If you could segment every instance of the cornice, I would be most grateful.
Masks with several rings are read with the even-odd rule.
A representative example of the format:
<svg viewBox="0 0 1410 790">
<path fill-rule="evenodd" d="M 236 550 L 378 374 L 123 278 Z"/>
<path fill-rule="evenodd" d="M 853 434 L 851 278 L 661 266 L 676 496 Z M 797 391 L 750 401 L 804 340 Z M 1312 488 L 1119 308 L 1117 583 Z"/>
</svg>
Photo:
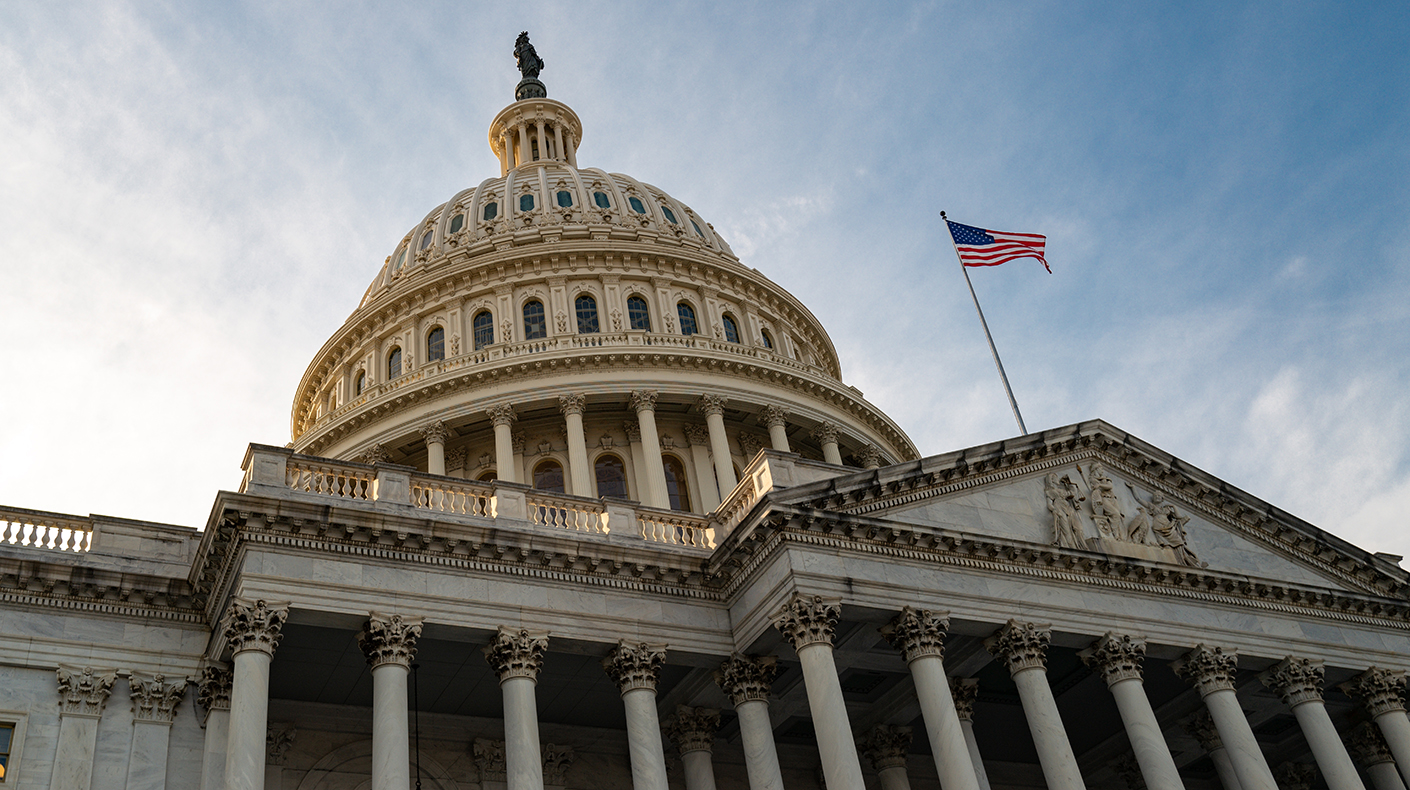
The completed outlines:
<svg viewBox="0 0 1410 790">
<path fill-rule="evenodd" d="M 186 580 L 89 568 L 67 562 L 58 563 L 37 559 L 23 560 L 0 556 L 0 603 L 44 609 L 55 609 L 143 620 L 158 620 L 183 624 L 203 624 L 204 620 L 192 589 Z"/>
</svg>

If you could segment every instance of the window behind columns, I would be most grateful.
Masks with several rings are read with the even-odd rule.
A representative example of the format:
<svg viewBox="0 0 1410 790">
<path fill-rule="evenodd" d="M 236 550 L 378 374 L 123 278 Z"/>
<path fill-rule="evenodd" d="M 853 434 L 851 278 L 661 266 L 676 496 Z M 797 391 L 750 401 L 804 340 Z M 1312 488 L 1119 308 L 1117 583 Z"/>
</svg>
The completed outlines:
<svg viewBox="0 0 1410 790">
<path fill-rule="evenodd" d="M 691 305 L 685 302 L 679 302 L 677 308 L 680 327 L 680 333 L 687 336 L 696 334 L 698 330 L 695 311 Z"/>
<path fill-rule="evenodd" d="M 565 493 L 565 485 L 563 469 L 562 465 L 555 460 L 547 459 L 542 461 L 535 467 L 533 472 L 534 488 L 545 491 L 559 493 Z"/>
<path fill-rule="evenodd" d="M 650 314 L 647 301 L 642 296 L 631 296 L 627 301 L 630 329 L 635 330 L 651 331 Z"/>
<path fill-rule="evenodd" d="M 524 327 L 525 339 L 537 339 L 546 337 L 546 317 L 544 305 L 541 301 L 533 300 L 525 304 L 523 310 Z"/>
<path fill-rule="evenodd" d="M 597 496 L 602 497 L 609 496 L 623 498 L 627 498 L 628 494 L 625 471 L 625 466 L 621 458 L 612 454 L 605 454 L 598 457 L 595 463 L 595 474 L 597 489 Z"/>
<path fill-rule="evenodd" d="M 354 392 L 355 396 L 360 396 L 364 391 L 366 384 L 366 373 L 363 371 L 359 371 L 355 379 Z"/>
<path fill-rule="evenodd" d="M 389 353 L 387 359 L 387 374 L 388 380 L 395 379 L 401 375 L 402 367 L 402 350 L 398 347 L 394 347 Z"/>
<path fill-rule="evenodd" d="M 479 350 L 494 343 L 493 314 L 487 310 L 482 310 L 473 317 L 472 324 L 474 349 Z"/>
<path fill-rule="evenodd" d="M 671 510 L 691 512 L 691 505 L 684 467 L 681 461 L 673 455 L 662 455 L 662 461 L 665 472 L 666 484 Z"/>
<path fill-rule="evenodd" d="M 583 334 L 597 333 L 600 331 L 596 299 L 590 295 L 584 294 L 578 296 L 575 301 L 578 333 Z"/>
<path fill-rule="evenodd" d="M 433 361 L 443 360 L 445 357 L 444 329 L 438 326 L 431 330 L 427 337 L 427 361 Z"/>
<path fill-rule="evenodd" d="M 732 316 L 726 314 L 722 316 L 722 321 L 725 338 L 727 342 L 738 344 L 740 340 L 737 324 Z"/>
</svg>

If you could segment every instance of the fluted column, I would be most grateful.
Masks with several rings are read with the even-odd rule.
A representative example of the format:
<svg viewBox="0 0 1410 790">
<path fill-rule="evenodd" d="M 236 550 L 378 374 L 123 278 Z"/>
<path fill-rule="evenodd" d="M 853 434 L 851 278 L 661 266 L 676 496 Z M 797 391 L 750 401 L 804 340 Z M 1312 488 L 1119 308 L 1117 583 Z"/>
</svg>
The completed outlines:
<svg viewBox="0 0 1410 790">
<path fill-rule="evenodd" d="M 428 455 L 428 473 L 434 475 L 445 475 L 446 471 L 445 454 L 445 443 L 449 435 L 449 431 L 442 421 L 438 420 L 420 430 L 426 444 Z"/>
<path fill-rule="evenodd" d="M 1403 780 L 1410 784 L 1410 720 L 1407 716 L 1404 700 L 1406 681 L 1406 672 L 1389 670 L 1372 667 L 1341 686 L 1345 692 L 1362 703 L 1379 729 L 1394 758 Z"/>
<path fill-rule="evenodd" d="M 1079 654 L 1080 658 L 1103 678 L 1114 697 L 1146 787 L 1150 790 L 1183 790 L 1183 784 L 1144 688 L 1142 675 L 1146 644 L 1144 640 L 1126 635 L 1107 633 L 1093 645 Z"/>
<path fill-rule="evenodd" d="M 555 147 L 558 161 L 566 161 L 566 158 L 562 133 L 562 123 L 555 123 L 553 127 L 554 131 Z"/>
<path fill-rule="evenodd" d="M 685 426 L 685 434 L 690 445 L 692 456 L 692 464 L 697 476 L 703 512 L 711 514 L 720 504 L 721 500 L 710 457 L 710 443 L 708 427 L 697 424 Z"/>
<path fill-rule="evenodd" d="M 860 765 L 833 655 L 833 641 L 840 612 L 840 601 L 795 593 L 791 601 L 774 617 L 773 624 L 793 646 L 801 663 L 807 695 L 827 785 L 834 788 L 862 788 L 863 783 Z"/>
<path fill-rule="evenodd" d="M 235 597 L 232 601 L 222 626 L 222 633 L 232 653 L 233 675 L 228 743 L 226 753 L 225 790 L 262 790 L 265 765 L 270 666 L 276 648 L 282 637 L 282 628 L 288 617 L 288 604 Z"/>
<path fill-rule="evenodd" d="M 604 670 L 620 688 L 626 716 L 634 790 L 667 790 L 666 768 L 656 703 L 656 689 L 660 669 L 665 659 L 665 646 L 623 641 L 603 660 Z"/>
<path fill-rule="evenodd" d="M 713 677 L 734 704 L 739 723 L 750 790 L 784 790 L 768 705 L 771 684 L 777 675 L 777 659 L 773 656 L 754 658 L 736 654 L 721 664 Z"/>
<path fill-rule="evenodd" d="M 720 723 L 719 710 L 678 706 L 676 715 L 665 723 L 665 730 L 678 749 L 684 766 L 686 790 L 716 790 L 712 761 L 713 742 Z"/>
<path fill-rule="evenodd" d="M 585 395 L 580 393 L 559 396 L 559 408 L 565 418 L 565 428 L 568 447 L 571 493 L 577 496 L 592 497 L 592 472 L 588 460 L 583 420 L 585 409 Z"/>
<path fill-rule="evenodd" d="M 1322 693 L 1324 671 L 1323 662 L 1289 656 L 1260 675 L 1260 679 L 1266 686 L 1275 691 L 1292 710 L 1330 790 L 1364 790 L 1364 786 L 1325 708 Z"/>
<path fill-rule="evenodd" d="M 628 420 L 623 422 L 623 430 L 628 439 L 629 449 L 632 461 L 632 472 L 636 499 L 644 503 L 648 497 L 649 485 L 641 439 L 640 425 L 638 421 Z"/>
<path fill-rule="evenodd" d="M 737 479 L 734 472 L 727 436 L 723 419 L 724 399 L 713 395 L 703 395 L 699 401 L 699 407 L 705 415 L 716 476 L 719 482 L 721 498 L 727 497 L 737 485 Z"/>
<path fill-rule="evenodd" d="M 829 423 L 821 423 L 812 430 L 812 435 L 821 446 L 825 462 L 831 464 L 839 466 L 843 465 L 837 440 L 838 427 Z"/>
<path fill-rule="evenodd" d="M 528 137 L 528 132 L 527 123 L 521 123 L 518 127 L 519 151 L 519 163 L 521 166 L 532 162 L 532 149 Z"/>
<path fill-rule="evenodd" d="M 505 404 L 490 409 L 489 413 L 494 429 L 496 457 L 496 474 L 499 479 L 508 482 L 519 482 L 514 456 L 512 426 L 518 417 L 511 405 Z"/>
<path fill-rule="evenodd" d="M 133 713 L 133 730 L 128 761 L 127 778 L 124 790 L 165 790 L 170 733 L 178 705 L 184 696 L 188 683 L 185 677 L 170 680 L 161 674 L 149 675 L 134 673 L 128 679 Z"/>
<path fill-rule="evenodd" d="M 1046 676 L 1046 652 L 1052 635 L 1047 627 L 1010 620 L 1002 629 L 985 641 L 986 649 L 1005 663 L 1016 685 L 1049 790 L 1086 790 Z"/>
<path fill-rule="evenodd" d="M 973 729 L 973 720 L 974 706 L 977 697 L 978 679 L 969 679 L 951 678 L 950 687 L 956 710 L 980 790 L 990 790 L 990 785 Z"/>
<path fill-rule="evenodd" d="M 948 615 L 907 606 L 880 631 L 887 641 L 899 650 L 909 666 L 924 719 L 933 757 L 943 790 L 979 790 L 978 778 L 955 705 L 943 664 L 944 637 L 949 625 Z"/>
<path fill-rule="evenodd" d="M 90 667 L 78 668 L 60 667 L 56 672 L 60 711 L 59 731 L 49 787 L 79 790 L 87 790 L 91 786 L 96 748 L 98 723 L 116 680 L 116 670 L 96 670 Z"/>
<path fill-rule="evenodd" d="M 372 612 L 358 636 L 358 642 L 371 670 L 373 682 L 373 727 L 372 790 L 409 790 L 409 764 L 408 673 L 416 652 L 416 642 L 422 632 L 422 618 L 396 614 L 388 615 Z"/>
<path fill-rule="evenodd" d="M 1173 665 L 1176 673 L 1194 685 L 1203 699 L 1231 761 L 1242 790 L 1277 790 L 1273 777 L 1235 693 L 1233 682 L 1237 669 L 1237 656 L 1234 651 L 1200 644 Z"/>
<path fill-rule="evenodd" d="M 233 673 L 229 667 L 221 665 L 209 665 L 204 667 L 197 683 L 197 705 L 206 712 L 201 775 L 199 790 L 221 790 L 224 785 L 225 764 L 229 733 L 230 698 Z"/>
<path fill-rule="evenodd" d="M 505 754 L 508 790 L 543 790 L 544 785 L 535 696 L 536 679 L 541 669 L 548 640 L 547 633 L 501 627 L 495 637 L 483 650 L 489 664 L 499 677 L 503 698 L 505 737 Z"/>
<path fill-rule="evenodd" d="M 1406 786 L 1397 769 L 1394 758 L 1378 728 L 1370 722 L 1364 722 L 1352 729 L 1348 736 L 1348 744 L 1371 778 L 1375 790 L 1405 790 Z"/>
<path fill-rule="evenodd" d="M 1207 709 L 1202 709 L 1183 725 L 1186 732 L 1196 739 L 1209 756 L 1215 767 L 1216 771 L 1224 790 L 1240 790 L 1240 785 L 1230 757 L 1209 714 Z"/>
<path fill-rule="evenodd" d="M 904 726 L 883 725 L 875 726 L 864 738 L 858 740 L 858 745 L 873 767 L 878 772 L 882 790 L 910 790 L 910 785 L 906 771 L 906 759 L 913 737 L 912 728 Z"/>
<path fill-rule="evenodd" d="M 772 449 L 782 452 L 791 452 L 787 432 L 787 419 L 789 415 L 789 411 L 777 406 L 769 405 L 764 407 L 760 414 L 760 421 L 768 427 Z"/>
<path fill-rule="evenodd" d="M 645 468 L 646 490 L 643 502 L 650 507 L 669 509 L 670 502 L 666 485 L 665 473 L 660 451 L 659 437 L 654 416 L 654 408 L 657 397 L 656 391 L 641 390 L 630 393 L 630 405 L 637 415 L 642 447 L 641 456 Z"/>
</svg>

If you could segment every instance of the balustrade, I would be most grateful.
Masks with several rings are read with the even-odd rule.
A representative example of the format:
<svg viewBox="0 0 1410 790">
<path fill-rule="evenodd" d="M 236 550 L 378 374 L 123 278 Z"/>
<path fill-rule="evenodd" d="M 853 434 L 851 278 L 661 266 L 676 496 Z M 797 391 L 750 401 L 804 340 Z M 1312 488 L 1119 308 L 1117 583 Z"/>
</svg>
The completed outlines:
<svg viewBox="0 0 1410 790">
<path fill-rule="evenodd" d="M 595 502 L 566 497 L 561 497 L 537 491 L 527 492 L 526 500 L 531 520 L 536 524 L 595 534 L 606 534 L 605 519 L 606 508 Z"/>
<path fill-rule="evenodd" d="M 372 485 L 376 475 L 372 471 L 340 464 L 319 462 L 306 456 L 295 456 L 288 459 L 286 485 L 294 491 L 326 495 L 344 499 L 367 501 L 372 499 Z"/>
<path fill-rule="evenodd" d="M 411 487 L 413 505 L 418 508 L 463 515 L 489 516 L 491 512 L 490 503 L 493 492 L 492 487 L 483 484 L 465 483 L 453 483 L 443 480 L 431 480 L 413 476 Z"/>
<path fill-rule="evenodd" d="M 0 545 L 15 545 L 60 551 L 87 552 L 92 548 L 93 528 L 90 521 L 70 518 L 57 514 L 48 514 L 19 510 L 5 509 L 0 511 Z"/>
<path fill-rule="evenodd" d="M 653 510 L 639 510 L 637 516 L 642 538 L 649 542 L 704 548 L 714 548 L 713 532 L 707 519 L 680 513 L 669 513 Z"/>
</svg>

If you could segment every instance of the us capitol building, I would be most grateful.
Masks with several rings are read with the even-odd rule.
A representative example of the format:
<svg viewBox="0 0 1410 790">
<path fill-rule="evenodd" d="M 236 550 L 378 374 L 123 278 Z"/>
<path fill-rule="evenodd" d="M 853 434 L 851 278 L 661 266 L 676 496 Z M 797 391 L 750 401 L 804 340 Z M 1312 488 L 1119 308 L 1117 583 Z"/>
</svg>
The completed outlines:
<svg viewBox="0 0 1410 790">
<path fill-rule="evenodd" d="M 1395 557 L 1361 550 L 1100 420 L 923 458 L 900 427 L 846 383 L 824 326 L 801 302 L 740 259 L 704 217 L 654 185 L 577 163 L 583 123 L 537 79 L 543 63 L 523 35 L 515 51 L 524 80 L 488 129 L 501 172 L 439 204 L 397 242 L 356 309 L 314 356 L 293 398 L 290 445 L 248 447 L 237 491 L 219 491 L 204 529 L 0 508 L 0 789 L 105 790 L 664 790 L 861 788 L 1195 790 L 1406 790 L 1410 739 L 1404 696 L 1410 657 L 1410 581 Z"/>
</svg>

